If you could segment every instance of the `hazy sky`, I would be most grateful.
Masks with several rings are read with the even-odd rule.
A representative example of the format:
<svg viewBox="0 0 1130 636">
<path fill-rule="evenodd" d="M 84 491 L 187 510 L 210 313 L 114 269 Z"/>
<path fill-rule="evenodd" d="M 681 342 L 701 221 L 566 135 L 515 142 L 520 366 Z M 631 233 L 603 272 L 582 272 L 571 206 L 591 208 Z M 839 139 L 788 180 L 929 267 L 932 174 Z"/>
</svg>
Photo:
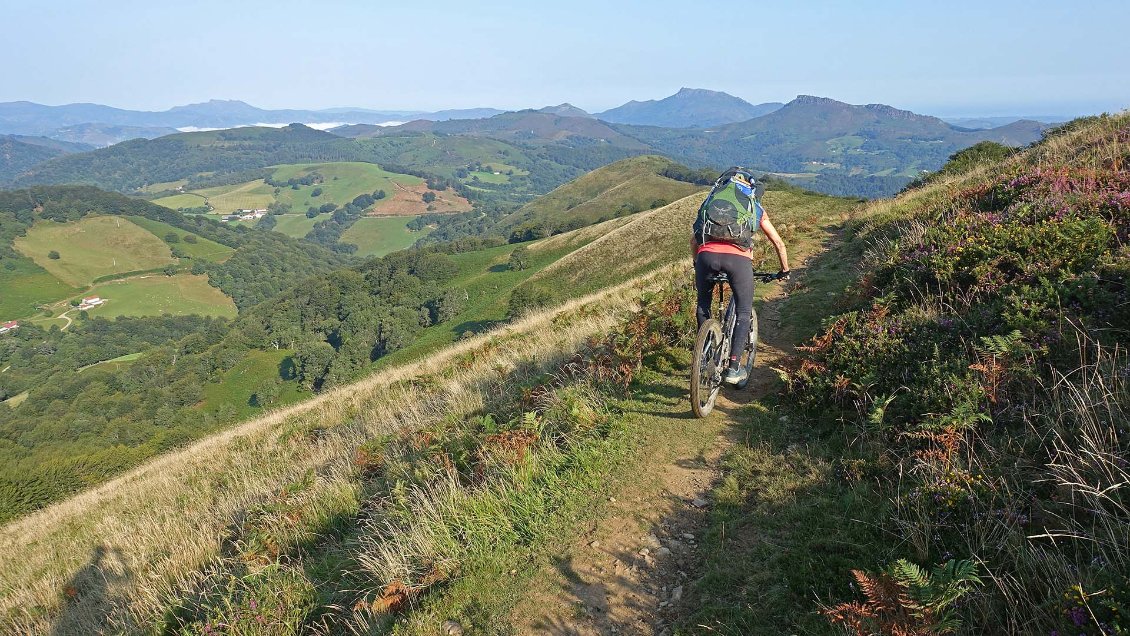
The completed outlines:
<svg viewBox="0 0 1130 636">
<path fill-rule="evenodd" d="M 684 86 L 723 90 L 752 102 L 787 101 L 799 94 L 815 94 L 853 103 L 885 103 L 935 115 L 1074 114 L 1130 108 L 1130 45 L 1125 31 L 1130 22 L 1130 1 L 1062 2 L 1036 0 L 929 3 L 912 1 L 733 2 L 574 0 L 519 2 L 425 0 L 412 2 L 251 0 L 155 1 L 2 0 L 0 10 L 5 26 L 0 43 L 0 101 L 27 100 L 43 103 L 97 102 L 125 108 L 156 110 L 212 98 L 240 99 L 264 108 L 316 108 L 346 105 L 382 109 L 433 109 L 484 106 L 503 108 L 538 107 L 567 101 L 594 112 L 631 100 L 661 98 Z"/>
</svg>

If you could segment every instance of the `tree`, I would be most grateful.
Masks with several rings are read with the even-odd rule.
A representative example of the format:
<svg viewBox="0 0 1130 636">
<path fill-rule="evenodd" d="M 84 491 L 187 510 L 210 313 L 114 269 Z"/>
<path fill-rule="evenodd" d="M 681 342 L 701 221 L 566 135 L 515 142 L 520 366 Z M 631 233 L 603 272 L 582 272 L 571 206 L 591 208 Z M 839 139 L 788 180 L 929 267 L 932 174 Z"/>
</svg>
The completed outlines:
<svg viewBox="0 0 1130 636">
<path fill-rule="evenodd" d="M 58 251 L 52 250 L 48 252 L 48 258 L 54 260 L 59 260 L 61 257 Z"/>
<path fill-rule="evenodd" d="M 164 239 L 166 243 L 180 243 L 180 236 L 174 232 L 170 232 L 164 235 Z"/>
<path fill-rule="evenodd" d="M 306 341 L 297 346 L 294 357 L 296 375 L 302 385 L 306 388 L 315 390 L 320 388 L 328 368 L 334 357 L 335 351 L 331 345 L 323 341 Z"/>
<path fill-rule="evenodd" d="M 306 218 L 314 218 L 319 215 L 319 210 L 314 207 L 309 207 L 306 213 Z"/>
<path fill-rule="evenodd" d="M 255 391 L 251 398 L 251 403 L 260 408 L 266 408 L 276 403 L 279 397 L 281 390 L 281 382 L 276 378 L 271 378 L 262 382 L 257 386 Z"/>
<path fill-rule="evenodd" d="M 316 197 L 320 196 L 323 192 L 323 189 L 320 187 L 316 187 L 312 190 L 311 195 L 311 197 Z"/>
<path fill-rule="evenodd" d="M 436 195 L 433 191 L 428 191 L 423 194 L 422 198 L 423 202 L 430 204 L 436 200 Z"/>
<path fill-rule="evenodd" d="M 508 318 L 515 319 L 536 310 L 553 304 L 556 300 L 555 294 L 547 289 L 526 283 L 514 289 L 508 303 Z"/>
<path fill-rule="evenodd" d="M 520 246 L 511 253 L 508 264 L 509 269 L 513 271 L 518 271 L 526 269 L 529 265 L 529 251 L 526 246 Z"/>
<path fill-rule="evenodd" d="M 192 234 L 185 234 L 183 237 L 183 242 L 191 244 L 195 244 L 199 241 L 196 236 Z"/>
<path fill-rule="evenodd" d="M 169 264 L 163 269 L 163 273 L 167 276 L 174 276 L 178 270 L 175 264 Z"/>
</svg>

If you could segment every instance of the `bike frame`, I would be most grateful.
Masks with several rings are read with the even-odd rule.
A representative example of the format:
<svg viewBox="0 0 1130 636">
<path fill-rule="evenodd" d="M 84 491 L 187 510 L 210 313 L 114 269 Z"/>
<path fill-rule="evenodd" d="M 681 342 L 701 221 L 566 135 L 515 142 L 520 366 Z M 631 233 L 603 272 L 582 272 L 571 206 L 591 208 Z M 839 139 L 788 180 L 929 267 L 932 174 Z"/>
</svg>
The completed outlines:
<svg viewBox="0 0 1130 636">
<path fill-rule="evenodd" d="M 715 399 L 722 386 L 722 374 L 727 367 L 731 352 L 733 332 L 736 324 L 736 309 L 732 292 L 727 294 L 728 278 L 716 275 L 711 277 L 712 284 L 717 288 L 718 309 L 712 307 L 711 318 L 700 326 L 694 353 L 695 357 L 692 369 L 691 388 L 692 409 L 697 416 L 704 417 L 712 410 Z M 756 311 L 751 317 L 751 336 L 747 371 L 752 370 L 757 341 L 756 330 Z M 754 278 L 764 283 L 777 279 L 776 275 L 754 271 Z M 711 296 L 716 292 L 712 289 Z M 743 383 L 739 388 L 745 388 Z"/>
</svg>

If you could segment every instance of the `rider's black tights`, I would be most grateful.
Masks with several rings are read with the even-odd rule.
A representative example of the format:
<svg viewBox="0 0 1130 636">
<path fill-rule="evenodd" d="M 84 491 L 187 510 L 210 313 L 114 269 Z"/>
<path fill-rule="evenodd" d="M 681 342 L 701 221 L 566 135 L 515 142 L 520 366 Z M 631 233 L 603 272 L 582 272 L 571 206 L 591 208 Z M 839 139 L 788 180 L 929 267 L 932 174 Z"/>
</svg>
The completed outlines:
<svg viewBox="0 0 1130 636">
<path fill-rule="evenodd" d="M 708 252 L 700 252 L 695 259 L 695 271 L 697 295 L 697 304 L 696 315 L 699 326 L 711 316 L 711 307 L 714 287 L 707 278 L 712 274 L 718 272 L 724 272 L 728 274 L 737 313 L 735 328 L 732 336 L 731 361 L 742 352 L 748 341 L 752 310 L 754 280 L 751 259 L 739 255 Z"/>
</svg>

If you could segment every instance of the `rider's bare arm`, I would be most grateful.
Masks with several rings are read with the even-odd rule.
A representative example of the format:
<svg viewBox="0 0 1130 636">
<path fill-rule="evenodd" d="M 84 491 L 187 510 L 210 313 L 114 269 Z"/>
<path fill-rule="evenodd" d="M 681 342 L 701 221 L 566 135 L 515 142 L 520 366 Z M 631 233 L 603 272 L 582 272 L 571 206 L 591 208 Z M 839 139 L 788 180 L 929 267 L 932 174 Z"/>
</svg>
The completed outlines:
<svg viewBox="0 0 1130 636">
<path fill-rule="evenodd" d="M 763 211 L 760 223 L 760 227 L 762 231 L 775 248 L 780 262 L 781 271 L 786 272 L 790 270 L 788 262 L 787 250 L 785 245 L 779 235 L 769 218 L 768 213 Z"/>
</svg>

